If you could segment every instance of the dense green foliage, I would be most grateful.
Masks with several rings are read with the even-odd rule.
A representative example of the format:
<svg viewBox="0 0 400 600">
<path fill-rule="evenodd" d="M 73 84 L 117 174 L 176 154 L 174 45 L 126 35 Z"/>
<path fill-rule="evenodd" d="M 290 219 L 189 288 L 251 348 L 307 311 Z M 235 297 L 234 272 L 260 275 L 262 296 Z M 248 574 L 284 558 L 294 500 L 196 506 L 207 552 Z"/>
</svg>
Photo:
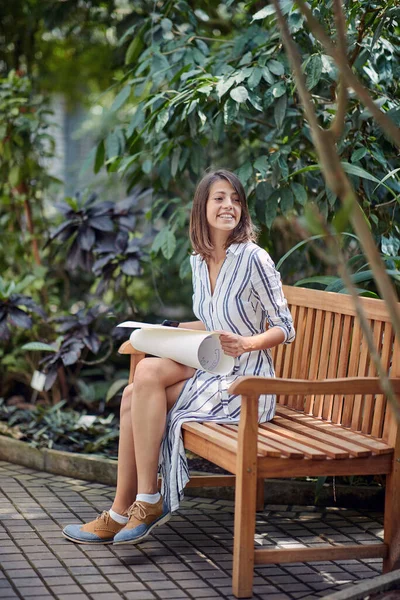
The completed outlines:
<svg viewBox="0 0 400 600">
<path fill-rule="evenodd" d="M 282 217 L 301 215 L 307 202 L 315 202 L 323 215 L 330 221 L 338 208 L 338 200 L 324 184 L 310 137 L 310 132 L 297 98 L 293 79 L 276 25 L 273 7 L 268 6 L 256 12 L 251 2 L 246 6 L 230 2 L 218 5 L 203 3 L 195 9 L 187 2 L 159 4 L 157 12 L 139 19 L 132 30 L 126 57 L 126 72 L 111 110 L 119 112 L 120 122 L 99 145 L 94 160 L 96 171 L 104 162 L 109 170 L 123 174 L 131 185 L 144 180 L 151 181 L 159 201 L 153 211 L 158 217 L 164 210 L 168 215 L 168 225 L 155 240 L 153 250 L 161 249 L 166 259 L 174 257 L 179 264 L 188 248 L 188 240 L 184 234 L 194 184 L 206 167 L 221 166 L 235 169 L 247 188 L 253 214 L 265 233 Z M 357 99 L 351 97 L 344 134 L 338 145 L 340 155 L 358 190 L 364 211 L 377 237 L 398 238 L 397 196 L 400 190 L 399 177 L 394 171 L 398 154 Z M 399 82 L 399 10 L 394 3 L 348 2 L 349 56 L 358 74 L 371 91 L 379 106 L 400 124 Z M 293 36 L 301 50 L 308 86 L 316 103 L 320 125 L 327 127 L 336 113 L 337 68 L 307 30 L 302 16 L 289 0 L 282 3 Z M 335 36 L 330 4 L 313 1 L 314 11 L 331 36 Z M 268 245 L 270 236 L 263 235 L 262 241 Z M 182 263 L 181 274 L 187 271 L 187 263 Z M 383 185 L 378 183 L 390 173 Z"/>
<path fill-rule="evenodd" d="M 170 315 L 168 307 L 184 306 L 190 316 L 189 240 L 186 230 L 195 183 L 209 167 L 226 167 L 236 171 L 247 189 L 252 216 L 260 228 L 260 242 L 277 260 L 299 241 L 294 225 L 313 205 L 329 224 L 334 220 L 340 203 L 324 183 L 276 23 L 273 8 L 252 2 L 151 2 L 146 0 L 136 3 L 68 0 L 60 3 L 19 0 L 2 8 L 0 65 L 3 75 L 0 84 L 0 213 L 1 239 L 0 347 L 1 395 L 30 394 L 28 386 L 33 368 L 47 369 L 52 401 L 76 396 L 91 407 L 119 390 L 126 377 L 125 362 L 104 361 L 120 341 L 111 336 L 114 325 L 131 314 L 151 320 Z M 400 244 L 398 206 L 400 183 L 397 151 L 352 93 L 343 134 L 338 144 L 339 155 L 358 192 L 360 202 L 392 277 L 397 280 Z M 53 156 L 54 144 L 48 133 L 50 115 L 45 95 L 61 91 L 72 102 L 81 97 L 104 105 L 98 143 L 83 167 L 122 178 L 128 193 L 122 202 L 101 193 L 95 198 L 87 189 L 59 204 L 54 203 L 56 181 L 49 176 L 46 161 Z M 400 124 L 400 11 L 394 0 L 383 3 L 350 0 L 346 3 L 350 62 L 378 105 Z M 299 11 L 290 0 L 280 2 L 303 59 L 303 66 L 321 126 L 328 127 L 336 115 L 337 68 L 308 30 Z M 327 268 L 307 244 L 289 254 L 282 265 L 285 282 L 309 285 L 311 276 L 319 274 L 318 286 L 345 291 L 333 267 Z M 355 239 L 346 235 L 350 263 L 357 286 L 374 291 L 370 272 Z M 330 4 L 311 1 L 313 11 L 333 39 L 336 35 Z M 94 100 L 90 92 L 106 91 Z"/>
</svg>

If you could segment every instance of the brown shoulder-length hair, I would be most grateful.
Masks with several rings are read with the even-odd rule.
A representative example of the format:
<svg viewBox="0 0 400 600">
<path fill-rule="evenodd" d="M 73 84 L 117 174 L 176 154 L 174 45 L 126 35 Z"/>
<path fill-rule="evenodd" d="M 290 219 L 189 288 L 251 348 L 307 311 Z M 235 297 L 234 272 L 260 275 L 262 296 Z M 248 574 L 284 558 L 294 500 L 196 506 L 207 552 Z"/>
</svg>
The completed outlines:
<svg viewBox="0 0 400 600">
<path fill-rule="evenodd" d="M 206 217 L 206 206 L 209 196 L 211 186 L 218 180 L 224 179 L 230 183 L 235 190 L 239 197 L 242 211 L 240 221 L 228 238 L 224 248 L 228 248 L 231 244 L 252 241 L 256 241 L 257 237 L 256 229 L 251 219 L 248 208 L 246 194 L 242 184 L 238 177 L 231 171 L 223 169 L 219 169 L 207 173 L 200 181 L 196 189 L 193 202 L 190 219 L 189 233 L 192 246 L 195 254 L 199 254 L 204 259 L 210 257 L 214 247 L 211 241 L 208 223 Z"/>
</svg>

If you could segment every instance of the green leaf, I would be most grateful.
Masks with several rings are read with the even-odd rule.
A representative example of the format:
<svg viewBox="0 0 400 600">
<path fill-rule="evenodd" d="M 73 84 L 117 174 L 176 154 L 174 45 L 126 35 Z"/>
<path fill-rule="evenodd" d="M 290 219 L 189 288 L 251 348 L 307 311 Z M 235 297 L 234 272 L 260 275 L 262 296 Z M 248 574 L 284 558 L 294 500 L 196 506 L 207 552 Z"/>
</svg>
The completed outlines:
<svg viewBox="0 0 400 600">
<path fill-rule="evenodd" d="M 283 179 L 287 179 L 289 175 L 289 171 L 287 162 L 283 155 L 279 155 L 277 160 L 277 164 L 278 164 L 280 169 L 281 175 Z"/>
<path fill-rule="evenodd" d="M 265 222 L 266 226 L 270 229 L 277 215 L 278 203 L 279 194 L 278 191 L 274 191 L 269 197 L 266 202 L 265 209 Z"/>
<path fill-rule="evenodd" d="M 249 98 L 247 89 L 243 86 L 238 86 L 230 91 L 230 95 L 233 100 L 238 103 L 245 103 L 248 99 Z"/>
<path fill-rule="evenodd" d="M 359 148 L 352 153 L 351 158 L 352 163 L 356 162 L 362 159 L 367 153 L 368 152 L 366 148 L 364 147 L 360 148 Z"/>
<path fill-rule="evenodd" d="M 291 184 L 291 188 L 295 197 L 296 201 L 303 206 L 306 204 L 307 200 L 307 192 L 303 185 L 300 184 L 296 182 L 292 182 Z"/>
<path fill-rule="evenodd" d="M 358 295 L 371 298 L 379 299 L 379 296 L 374 292 L 357 287 L 355 287 L 355 291 L 356 291 Z M 346 288 L 342 288 L 338 293 L 343 294 L 350 294 L 350 293 Z"/>
<path fill-rule="evenodd" d="M 230 98 L 226 101 L 226 102 L 224 106 L 224 121 L 225 125 L 231 125 L 233 122 L 238 112 L 238 105 L 235 101 Z"/>
<path fill-rule="evenodd" d="M 179 275 L 180 279 L 184 279 L 191 273 L 190 258 L 186 257 L 182 262 L 180 266 L 179 273 Z"/>
<path fill-rule="evenodd" d="M 280 206 L 283 216 L 287 213 L 292 210 L 294 203 L 294 198 L 292 190 L 288 187 L 284 187 L 279 190 L 280 198 Z"/>
<path fill-rule="evenodd" d="M 275 14 L 275 9 L 272 5 L 268 5 L 260 10 L 254 14 L 252 19 L 253 21 L 258 20 L 264 19 L 269 16 L 273 14 Z"/>
<path fill-rule="evenodd" d="M 168 122 L 169 120 L 169 111 L 166 109 L 161 111 L 157 118 L 156 124 L 155 127 L 155 132 L 158 133 L 163 129 Z"/>
<path fill-rule="evenodd" d="M 134 63 L 140 54 L 144 46 L 141 35 L 144 30 L 143 26 L 139 31 L 137 35 L 133 38 L 128 47 L 125 58 L 125 64 L 129 64 Z"/>
<path fill-rule="evenodd" d="M 131 92 L 131 87 L 130 85 L 126 85 L 118 94 L 114 100 L 112 105 L 110 109 L 111 112 L 115 112 L 119 110 L 129 97 Z"/>
<path fill-rule="evenodd" d="M 20 167 L 17 165 L 13 165 L 9 171 L 8 176 L 8 180 L 11 186 L 14 187 L 18 185 L 20 181 L 21 171 L 20 172 Z"/>
<path fill-rule="evenodd" d="M 305 240 L 303 240 L 294 246 L 280 259 L 276 265 L 277 270 L 279 270 L 281 266 L 289 256 L 295 252 L 297 249 L 312 241 L 326 236 L 320 234 L 319 235 L 315 235 L 310 237 Z"/>
<path fill-rule="evenodd" d="M 249 94 L 249 100 L 255 109 L 261 112 L 263 111 L 263 108 L 261 104 L 261 98 L 257 96 L 254 92 L 250 91 Z"/>
<path fill-rule="evenodd" d="M 257 87 L 260 82 L 263 75 L 263 73 L 262 68 L 258 67 L 253 68 L 253 69 L 251 74 L 247 81 L 247 84 L 250 90 L 252 90 Z"/>
<path fill-rule="evenodd" d="M 243 66 L 249 64 L 252 60 L 252 52 L 250 51 L 245 54 L 244 54 L 239 63 L 239 66 Z"/>
<path fill-rule="evenodd" d="M 242 165 L 237 171 L 236 169 L 236 173 L 238 177 L 241 181 L 244 186 L 246 185 L 250 177 L 252 176 L 253 170 L 252 164 L 248 161 Z"/>
<path fill-rule="evenodd" d="M 96 153 L 94 164 L 94 172 L 97 174 L 103 166 L 105 157 L 105 149 L 104 140 L 102 140 L 99 144 L 97 148 Z"/>
<path fill-rule="evenodd" d="M 400 248 L 400 241 L 397 237 L 391 236 L 387 237 L 383 236 L 381 238 L 381 248 L 383 253 L 393 257 L 397 256 L 398 252 Z"/>
<path fill-rule="evenodd" d="M 372 281 L 374 279 L 372 270 L 368 270 L 357 273 L 351 276 L 352 282 L 356 284 L 368 281 Z M 326 291 L 338 292 L 345 287 L 344 283 L 341 279 L 336 282 L 329 285 L 326 289 Z M 386 273 L 396 281 L 400 281 L 400 272 L 396 270 L 390 269 L 386 269 Z"/>
<path fill-rule="evenodd" d="M 215 122 L 212 129 L 212 135 L 214 143 L 219 143 L 223 134 L 224 130 L 224 120 L 223 116 L 220 112 L 215 118 Z"/>
<path fill-rule="evenodd" d="M 270 183 L 266 181 L 262 181 L 257 185 L 256 190 L 256 195 L 257 199 L 261 202 L 265 202 L 271 195 L 274 191 L 274 190 Z"/>
<path fill-rule="evenodd" d="M 306 71 L 306 85 L 309 90 L 313 89 L 319 81 L 321 77 L 323 66 L 322 59 L 319 54 L 313 54 L 307 62 Z"/>
<path fill-rule="evenodd" d="M 263 68 L 262 66 L 262 76 L 263 78 L 268 84 L 273 85 L 275 82 L 275 80 L 268 68 L 269 67 L 264 66 Z"/>
<path fill-rule="evenodd" d="M 297 282 L 293 285 L 301 287 L 305 284 L 309 284 L 309 283 L 313 284 L 317 283 L 318 284 L 322 284 L 326 286 L 330 284 L 338 282 L 338 278 L 335 276 L 312 276 L 314 277 L 310 277 L 302 279 Z"/>
<path fill-rule="evenodd" d="M 235 77 L 231 76 L 227 77 L 229 78 L 221 77 L 219 80 L 216 86 L 217 93 L 219 99 L 234 85 L 235 81 Z"/>
<path fill-rule="evenodd" d="M 268 61 L 267 66 L 270 71 L 274 74 L 278 76 L 280 76 L 284 75 L 284 65 L 280 62 L 276 60 L 272 59 L 273 60 Z"/>
<path fill-rule="evenodd" d="M 178 170 L 179 162 L 179 161 L 181 154 L 182 148 L 178 145 L 173 151 L 172 155 L 171 164 L 171 173 L 173 177 L 175 177 Z"/>
<path fill-rule="evenodd" d="M 40 342 L 31 342 L 21 346 L 21 350 L 38 351 L 47 351 L 54 352 L 58 351 L 55 348 L 48 344 Z"/>
<path fill-rule="evenodd" d="M 172 28 L 173 24 L 173 23 L 170 19 L 166 18 L 163 18 L 161 21 L 161 26 L 164 32 L 170 32 Z"/>
<path fill-rule="evenodd" d="M 122 388 L 127 386 L 129 382 L 130 381 L 126 378 L 122 378 L 124 379 L 119 379 L 113 382 L 109 388 L 106 394 L 106 398 L 105 399 L 106 403 L 110 401 L 121 389 Z"/>
<path fill-rule="evenodd" d="M 120 139 L 118 133 L 115 131 L 110 133 L 107 137 L 105 141 L 105 145 L 106 155 L 107 159 L 113 158 L 118 156 L 120 152 Z"/>
<path fill-rule="evenodd" d="M 127 130 L 126 133 L 128 138 L 132 137 L 131 136 L 137 128 L 142 126 L 144 122 L 144 111 L 142 107 L 142 104 L 135 106 L 136 110 L 131 120 Z"/>
<path fill-rule="evenodd" d="M 291 178 L 295 176 L 303 173 L 312 171 L 321 170 L 321 168 L 319 164 L 314 164 L 316 165 L 310 165 L 306 167 L 304 167 L 290 173 L 289 178 Z"/>
<path fill-rule="evenodd" d="M 147 159 L 143 162 L 142 166 L 142 170 L 145 174 L 149 174 L 151 172 L 152 168 L 152 161 L 151 159 Z"/>
<path fill-rule="evenodd" d="M 81 167 L 79 174 L 82 175 L 89 169 L 93 169 L 96 154 L 97 150 L 96 147 L 93 147 L 85 159 Z"/>
<path fill-rule="evenodd" d="M 268 156 L 264 155 L 260 157 L 252 164 L 254 168 L 261 173 L 262 177 L 266 177 L 265 176 L 269 168 L 269 163 Z M 258 188 L 261 184 L 260 183 L 257 187 L 258 190 Z"/>
<path fill-rule="evenodd" d="M 387 179 L 391 177 L 395 174 L 400 171 L 400 167 L 395 169 L 394 169 L 387 174 L 387 175 L 383 177 L 383 179 L 379 181 L 379 184 L 375 187 L 373 191 L 375 192 L 375 191 L 379 185 L 382 185 Z"/>
<path fill-rule="evenodd" d="M 373 181 L 377 183 L 381 183 L 376 177 L 372 175 L 362 168 L 358 166 L 344 161 L 345 162 L 341 162 L 342 165 L 345 172 L 349 174 Z"/>
<path fill-rule="evenodd" d="M 272 94 L 273 98 L 278 98 L 282 96 L 282 95 L 286 93 L 286 88 L 285 83 L 281 81 L 281 82 L 276 83 L 271 87 L 270 91 Z"/>
<path fill-rule="evenodd" d="M 174 234 L 170 229 L 165 229 L 164 234 L 161 245 L 161 249 L 164 256 L 167 260 L 171 259 L 174 253 L 176 246 L 176 239 Z"/>
<path fill-rule="evenodd" d="M 287 103 L 287 97 L 285 93 L 284 95 L 280 97 L 277 101 L 274 106 L 274 117 L 278 130 L 282 127 L 286 113 Z"/>
</svg>

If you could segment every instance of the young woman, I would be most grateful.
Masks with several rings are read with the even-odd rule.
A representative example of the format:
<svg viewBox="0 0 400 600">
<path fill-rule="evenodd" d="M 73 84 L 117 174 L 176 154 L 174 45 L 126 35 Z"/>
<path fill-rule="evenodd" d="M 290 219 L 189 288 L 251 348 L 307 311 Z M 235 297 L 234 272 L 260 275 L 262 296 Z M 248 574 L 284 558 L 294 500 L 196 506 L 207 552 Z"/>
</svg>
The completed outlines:
<svg viewBox="0 0 400 600">
<path fill-rule="evenodd" d="M 270 349 L 281 343 L 291 343 L 295 335 L 291 316 L 282 292 L 280 276 L 267 252 L 254 243 L 255 236 L 242 183 L 228 170 L 217 170 L 207 174 L 198 185 L 194 199 L 190 223 L 190 236 L 194 252 L 190 258 L 193 276 L 193 311 L 199 321 L 177 324 L 181 327 L 221 331 L 220 340 L 223 352 L 235 358 L 234 369 L 225 377 L 194 369 L 165 358 L 145 358 L 137 366 L 133 383 L 126 388 L 122 396 L 118 466 L 118 478 L 116 495 L 111 509 L 102 513 L 95 521 L 82 525 L 68 525 L 63 531 L 64 536 L 77 543 L 137 543 L 147 537 L 153 528 L 166 522 L 177 508 L 189 476 L 180 428 L 184 422 L 192 420 L 237 423 L 240 416 L 240 396 L 228 395 L 228 387 L 241 375 L 275 376 Z M 259 422 L 272 420 L 275 408 L 275 396 L 265 395 L 259 399 Z M 162 476 L 162 496 L 157 490 L 158 469 Z"/>
</svg>

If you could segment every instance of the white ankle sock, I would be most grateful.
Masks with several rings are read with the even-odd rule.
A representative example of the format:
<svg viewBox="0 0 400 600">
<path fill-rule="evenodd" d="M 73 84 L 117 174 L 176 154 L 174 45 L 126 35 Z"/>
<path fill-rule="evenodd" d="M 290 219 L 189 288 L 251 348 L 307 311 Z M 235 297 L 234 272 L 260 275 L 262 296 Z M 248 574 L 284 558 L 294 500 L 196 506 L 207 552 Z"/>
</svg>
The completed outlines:
<svg viewBox="0 0 400 600">
<path fill-rule="evenodd" d="M 160 493 L 158 492 L 154 494 L 137 494 L 136 499 L 136 501 L 141 501 L 153 504 L 157 503 L 161 497 Z"/>
<path fill-rule="evenodd" d="M 128 522 L 129 518 L 126 516 L 121 515 L 110 509 L 109 512 L 110 517 L 115 521 L 120 524 L 124 524 L 124 525 Z"/>
</svg>

